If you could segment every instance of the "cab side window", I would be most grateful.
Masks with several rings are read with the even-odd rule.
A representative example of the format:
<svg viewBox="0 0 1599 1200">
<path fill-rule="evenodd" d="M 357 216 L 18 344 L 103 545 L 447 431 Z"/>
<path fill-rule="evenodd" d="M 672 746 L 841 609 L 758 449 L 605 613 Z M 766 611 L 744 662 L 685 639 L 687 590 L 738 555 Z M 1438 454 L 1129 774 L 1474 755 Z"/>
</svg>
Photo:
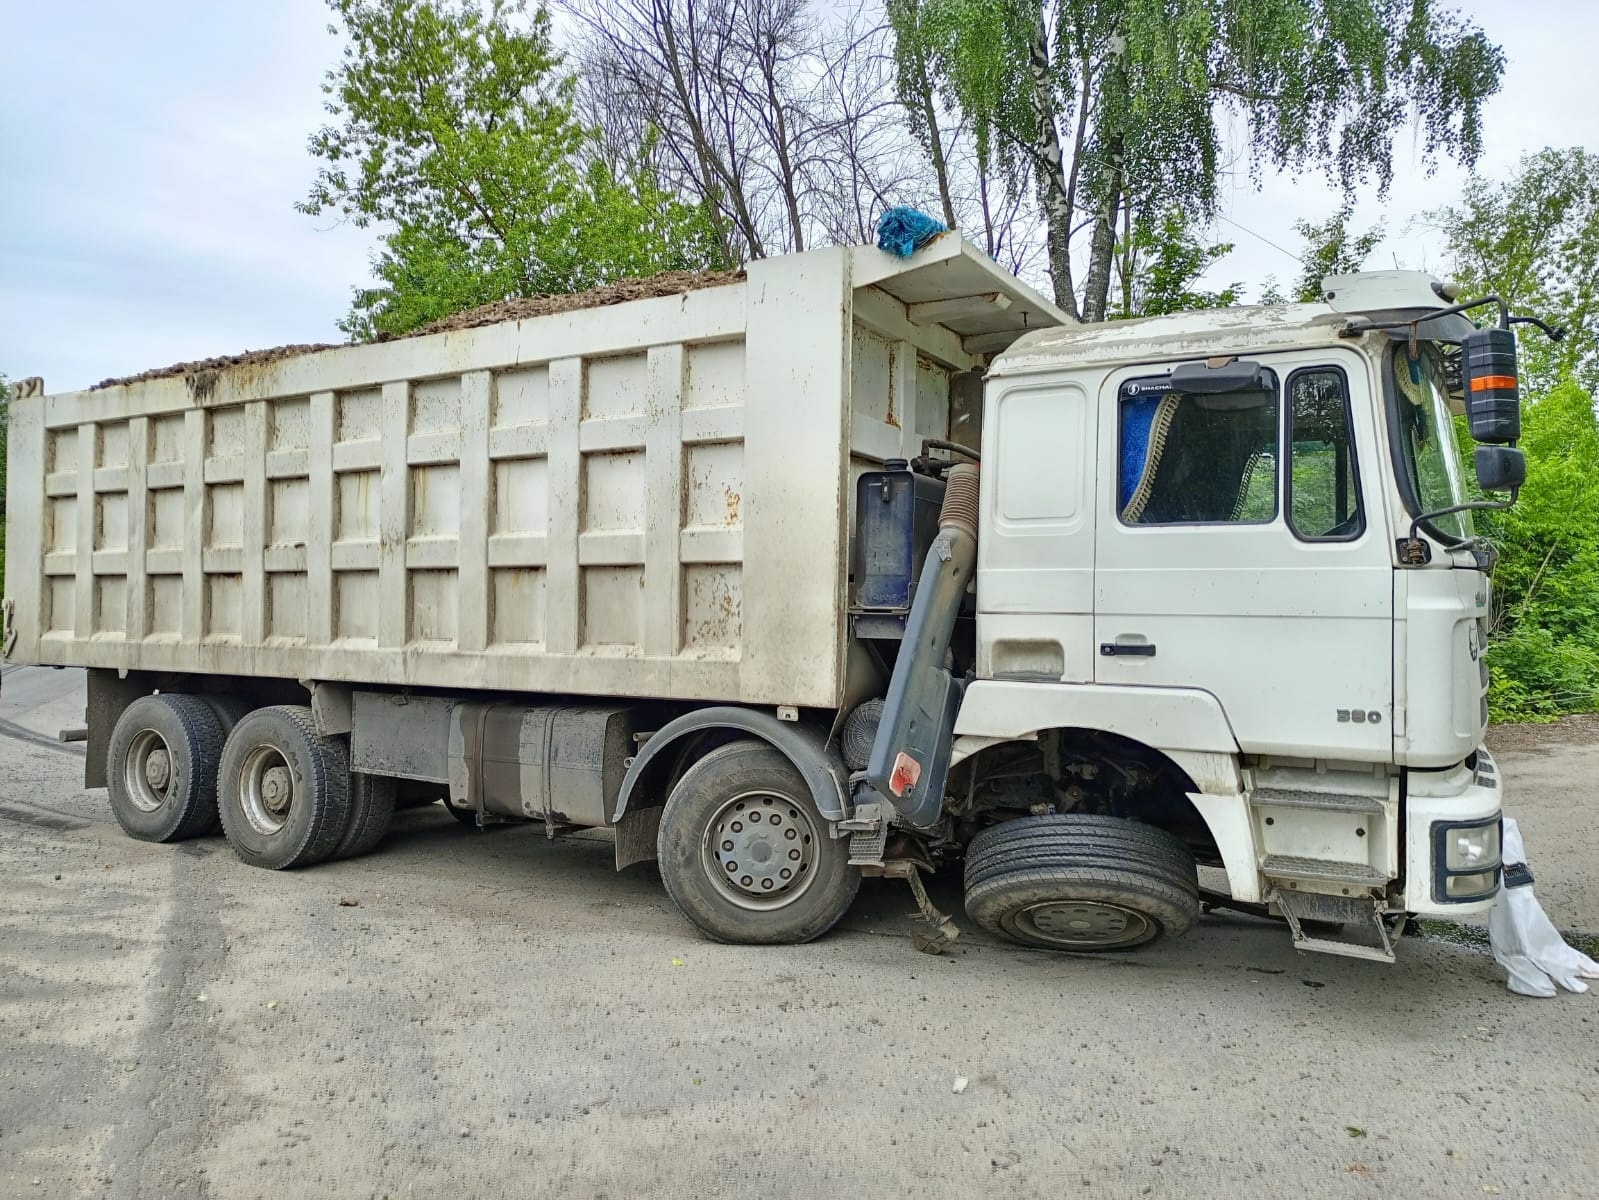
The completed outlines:
<svg viewBox="0 0 1599 1200">
<path fill-rule="evenodd" d="M 1270 523 L 1276 518 L 1278 489 L 1279 379 L 1272 371 L 1264 370 L 1261 391 L 1216 397 L 1183 394 L 1164 376 L 1127 380 L 1118 391 L 1119 440 L 1118 511 L 1122 522 L 1133 525 Z"/>
<path fill-rule="evenodd" d="M 1360 498 L 1348 388 L 1344 372 L 1332 366 L 1298 370 L 1288 380 L 1288 438 L 1289 456 L 1287 518 L 1294 535 L 1305 541 L 1354 540 L 1364 531 L 1364 514 Z"/>
</svg>

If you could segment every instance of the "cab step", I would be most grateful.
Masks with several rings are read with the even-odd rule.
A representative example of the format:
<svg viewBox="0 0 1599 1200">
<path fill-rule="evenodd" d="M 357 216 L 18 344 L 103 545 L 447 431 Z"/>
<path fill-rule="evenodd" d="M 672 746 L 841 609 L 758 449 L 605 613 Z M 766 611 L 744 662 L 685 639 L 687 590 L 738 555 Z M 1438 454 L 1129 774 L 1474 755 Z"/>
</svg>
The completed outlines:
<svg viewBox="0 0 1599 1200">
<path fill-rule="evenodd" d="M 1354 886 L 1361 888 L 1384 887 L 1389 881 L 1387 875 L 1367 864 L 1277 855 L 1268 855 L 1261 860 L 1260 871 L 1273 880 L 1290 879 Z"/>
<path fill-rule="evenodd" d="M 1379 797 L 1297 789 L 1263 787 L 1250 792 L 1250 803 L 1253 807 L 1288 808 L 1329 812 L 1380 814 L 1384 812 L 1384 803 Z"/>
<path fill-rule="evenodd" d="M 1276 904 L 1289 925 L 1295 950 L 1321 953 L 1392 964 L 1395 960 L 1394 942 L 1404 914 L 1385 917 L 1375 899 L 1368 897 L 1345 897 L 1293 891 L 1277 888 L 1268 894 L 1268 901 Z M 1368 935 L 1369 940 L 1350 940 L 1308 935 L 1303 927 L 1305 922 L 1317 922 L 1325 925 L 1351 927 Z"/>
</svg>

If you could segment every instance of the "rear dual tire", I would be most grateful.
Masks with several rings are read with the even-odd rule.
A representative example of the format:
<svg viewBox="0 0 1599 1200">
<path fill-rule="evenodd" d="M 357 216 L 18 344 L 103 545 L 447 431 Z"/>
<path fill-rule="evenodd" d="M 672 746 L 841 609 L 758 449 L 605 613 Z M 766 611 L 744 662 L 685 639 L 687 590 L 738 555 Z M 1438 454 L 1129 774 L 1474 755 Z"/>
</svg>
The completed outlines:
<svg viewBox="0 0 1599 1200">
<path fill-rule="evenodd" d="M 142 696 L 126 708 L 113 729 L 107 752 L 107 781 L 112 813 L 130 837 L 151 842 L 172 842 L 199 836 L 214 828 L 218 811 L 217 784 L 225 732 L 214 710 L 201 697 L 178 694 Z"/>
<path fill-rule="evenodd" d="M 318 735 L 309 707 L 275 706 L 254 711 L 237 723 L 223 751 L 218 788 L 223 828 L 237 855 L 248 864 L 269 869 L 288 869 L 326 860 L 339 845 L 350 822 L 353 789 L 346 744 L 342 740 Z"/>
</svg>

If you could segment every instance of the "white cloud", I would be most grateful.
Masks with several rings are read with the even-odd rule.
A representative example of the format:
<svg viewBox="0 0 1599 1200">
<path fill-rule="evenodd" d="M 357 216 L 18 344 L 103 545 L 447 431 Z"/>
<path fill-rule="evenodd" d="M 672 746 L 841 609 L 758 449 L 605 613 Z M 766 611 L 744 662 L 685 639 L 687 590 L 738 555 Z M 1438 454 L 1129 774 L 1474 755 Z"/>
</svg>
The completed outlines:
<svg viewBox="0 0 1599 1200">
<path fill-rule="evenodd" d="M 85 386 L 101 378 L 176 361 L 290 342 L 340 340 L 335 323 L 348 307 L 351 286 L 365 280 L 372 234 L 294 212 L 315 173 L 305 138 L 322 120 L 320 82 L 339 51 L 320 0 L 237 6 L 198 2 L 133 5 L 101 1 L 90 4 L 29 6 L 7 19 L 8 77 L 0 107 L 8 173 L 0 213 L 0 368 L 13 376 L 41 374 L 52 391 Z"/>
</svg>

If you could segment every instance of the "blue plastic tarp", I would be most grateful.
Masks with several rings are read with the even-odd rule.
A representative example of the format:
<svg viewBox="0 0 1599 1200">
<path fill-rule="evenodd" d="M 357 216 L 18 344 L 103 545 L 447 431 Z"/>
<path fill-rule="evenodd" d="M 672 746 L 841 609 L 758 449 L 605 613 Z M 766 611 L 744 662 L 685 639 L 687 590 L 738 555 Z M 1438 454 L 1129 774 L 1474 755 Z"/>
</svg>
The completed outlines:
<svg viewBox="0 0 1599 1200">
<path fill-rule="evenodd" d="M 947 227 L 940 221 L 918 210 L 907 207 L 896 207 L 886 210 L 879 220 L 877 230 L 877 244 L 880 249 L 903 258 L 910 256 L 938 234 L 945 232 Z"/>
</svg>

